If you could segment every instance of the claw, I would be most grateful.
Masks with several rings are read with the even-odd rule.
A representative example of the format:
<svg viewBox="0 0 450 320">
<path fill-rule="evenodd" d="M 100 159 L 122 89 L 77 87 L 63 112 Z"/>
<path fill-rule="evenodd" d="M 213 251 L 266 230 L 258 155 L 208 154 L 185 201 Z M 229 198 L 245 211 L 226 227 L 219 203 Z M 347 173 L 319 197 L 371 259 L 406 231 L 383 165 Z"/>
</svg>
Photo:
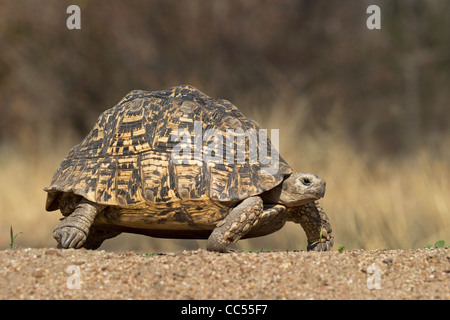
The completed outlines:
<svg viewBox="0 0 450 320">
<path fill-rule="evenodd" d="M 78 249 L 82 246 L 84 242 L 83 239 L 85 238 L 83 234 L 78 233 L 72 241 L 70 245 L 70 247 L 77 249 Z"/>
<path fill-rule="evenodd" d="M 71 243 L 74 238 L 76 234 L 75 233 L 71 233 L 67 234 L 68 233 L 64 232 L 62 238 L 61 243 L 62 247 L 67 248 L 71 247 Z"/>
<path fill-rule="evenodd" d="M 73 248 L 78 249 L 83 245 L 86 239 L 86 235 L 80 230 L 76 228 L 65 227 L 54 232 L 53 236 L 58 243 L 58 248 L 66 248 L 64 249 Z"/>
<path fill-rule="evenodd" d="M 54 232 L 53 235 L 54 239 L 57 241 L 58 245 L 60 244 L 61 240 L 61 236 L 58 232 Z"/>
<path fill-rule="evenodd" d="M 322 239 L 322 241 L 318 241 L 311 243 L 309 243 L 307 247 L 307 251 L 318 251 L 316 252 L 330 251 L 332 246 L 333 246 L 334 242 L 333 238 L 332 238 L 329 240 Z"/>
</svg>

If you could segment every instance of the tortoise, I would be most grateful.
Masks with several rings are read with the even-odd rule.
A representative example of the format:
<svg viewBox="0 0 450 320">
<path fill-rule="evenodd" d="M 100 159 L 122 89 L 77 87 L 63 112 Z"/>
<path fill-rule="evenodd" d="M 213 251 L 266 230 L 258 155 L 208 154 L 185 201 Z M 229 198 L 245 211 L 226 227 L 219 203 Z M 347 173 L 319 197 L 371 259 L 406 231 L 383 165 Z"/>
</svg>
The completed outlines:
<svg viewBox="0 0 450 320">
<path fill-rule="evenodd" d="M 46 211 L 60 210 L 64 217 L 52 234 L 60 248 L 79 248 L 96 249 L 106 240 L 124 232 L 142 234 L 154 237 L 188 239 L 207 239 L 206 250 L 227 252 L 227 246 L 241 238 L 259 237 L 277 231 L 288 221 L 299 223 L 306 232 L 309 250 L 322 251 L 329 250 L 333 244 L 332 230 L 327 216 L 317 200 L 324 196 L 326 182 L 316 175 L 297 173 L 287 164 L 255 121 L 246 117 L 236 106 L 224 99 L 213 99 L 192 86 L 185 85 L 154 92 L 136 90 L 129 92 L 117 105 L 101 114 L 91 131 L 81 143 L 72 148 L 55 173 L 50 185 L 44 189 L 47 193 Z M 254 151 L 262 151 L 263 142 L 277 163 L 255 159 Z M 225 149 L 228 161 L 219 161 Z M 186 135 L 183 143 L 180 131 Z M 225 136 L 233 139 L 217 139 Z"/>
</svg>

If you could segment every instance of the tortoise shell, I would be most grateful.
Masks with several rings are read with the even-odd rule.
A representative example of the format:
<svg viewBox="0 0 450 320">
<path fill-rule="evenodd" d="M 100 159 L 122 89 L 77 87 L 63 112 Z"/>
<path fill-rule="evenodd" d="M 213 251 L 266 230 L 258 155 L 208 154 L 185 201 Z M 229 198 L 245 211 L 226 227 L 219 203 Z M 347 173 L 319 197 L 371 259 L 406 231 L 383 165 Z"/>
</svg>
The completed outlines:
<svg viewBox="0 0 450 320">
<path fill-rule="evenodd" d="M 211 98 L 192 86 L 178 86 L 167 90 L 151 92 L 136 90 L 129 93 L 115 106 L 101 114 L 92 130 L 79 145 L 74 146 L 67 156 L 61 163 L 48 187 L 43 190 L 48 192 L 46 210 L 51 211 L 59 208 L 57 198 L 63 193 L 72 193 L 102 205 L 133 209 L 146 208 L 159 208 L 186 203 L 201 205 L 210 203 L 239 201 L 251 196 L 260 194 L 280 184 L 286 176 L 292 173 L 290 166 L 279 156 L 277 172 L 269 175 L 263 169 L 271 165 L 250 161 L 250 143 L 241 150 L 245 150 L 244 161 L 219 162 L 203 161 L 193 149 L 176 161 L 173 156 L 180 147 L 180 139 L 172 139 L 180 136 L 180 130 L 189 136 L 193 145 L 199 143 L 205 151 L 214 138 L 202 136 L 209 129 L 216 129 L 214 136 L 221 135 L 226 138 L 227 130 L 234 129 L 233 134 L 244 138 L 233 140 L 237 144 L 254 139 L 253 143 L 259 148 L 260 126 L 254 121 L 246 117 L 229 101 L 221 99 L 216 100 Z M 249 135 L 245 138 L 245 132 L 250 129 L 254 130 L 256 136 Z M 222 140 L 222 151 L 226 150 L 227 140 Z M 267 138 L 267 148 L 271 149 L 271 142 Z M 195 133 L 200 127 L 202 134 Z M 235 153 L 239 145 L 233 147 Z"/>
</svg>

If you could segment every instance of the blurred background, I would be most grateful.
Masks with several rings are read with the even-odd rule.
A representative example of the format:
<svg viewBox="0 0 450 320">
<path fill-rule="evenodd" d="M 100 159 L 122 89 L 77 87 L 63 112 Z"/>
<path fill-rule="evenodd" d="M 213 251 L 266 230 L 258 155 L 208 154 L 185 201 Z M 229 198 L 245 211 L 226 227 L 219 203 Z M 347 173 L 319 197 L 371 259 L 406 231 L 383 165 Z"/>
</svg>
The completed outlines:
<svg viewBox="0 0 450 320">
<path fill-rule="evenodd" d="M 266 129 L 280 129 L 280 153 L 296 171 L 315 173 L 327 179 L 327 193 L 322 203 L 332 223 L 335 237 L 335 249 L 342 245 L 348 249 L 419 248 L 440 240 L 450 241 L 450 3 L 444 0 L 390 1 L 312 0 L 238 0 L 66 1 L 0 0 L 0 250 L 8 246 L 12 225 L 18 246 L 55 247 L 51 232 L 61 217 L 59 213 L 44 211 L 46 195 L 43 189 L 50 181 L 59 164 L 73 145 L 78 144 L 89 131 L 101 112 L 112 107 L 128 92 L 134 89 L 154 91 L 182 84 L 191 84 L 212 97 L 227 99 Z M 133 250 L 148 252 L 204 248 L 206 242 L 193 240 L 164 240 L 141 236 L 123 235 L 106 242 L 100 249 L 120 251 Z M 269 236 L 238 242 L 236 249 L 306 249 L 306 239 L 300 226 L 289 223 L 281 231 Z M 68 30 L 66 9 L 71 3 L 81 7 L 81 30 Z M 381 9 L 381 30 L 368 30 L 366 7 L 376 3 Z"/>
</svg>

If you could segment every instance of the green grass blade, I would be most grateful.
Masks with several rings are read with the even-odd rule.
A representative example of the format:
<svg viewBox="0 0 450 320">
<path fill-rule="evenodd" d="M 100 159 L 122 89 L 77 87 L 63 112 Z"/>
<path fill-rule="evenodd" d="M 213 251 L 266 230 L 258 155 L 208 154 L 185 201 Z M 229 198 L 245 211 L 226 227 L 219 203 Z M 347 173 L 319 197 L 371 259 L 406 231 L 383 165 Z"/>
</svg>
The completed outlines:
<svg viewBox="0 0 450 320">
<path fill-rule="evenodd" d="M 443 240 L 439 240 L 441 241 L 437 241 L 434 246 L 436 248 L 444 248 L 445 246 L 445 241 Z"/>
</svg>

